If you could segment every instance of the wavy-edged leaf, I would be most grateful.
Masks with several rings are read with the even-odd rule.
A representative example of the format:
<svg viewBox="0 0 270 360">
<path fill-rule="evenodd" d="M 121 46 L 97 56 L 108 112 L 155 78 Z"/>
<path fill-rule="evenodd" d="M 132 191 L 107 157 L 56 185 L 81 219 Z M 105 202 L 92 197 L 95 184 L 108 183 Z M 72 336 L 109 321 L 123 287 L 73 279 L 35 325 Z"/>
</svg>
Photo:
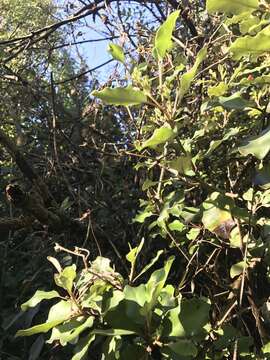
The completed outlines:
<svg viewBox="0 0 270 360">
<path fill-rule="evenodd" d="M 119 61 L 123 63 L 125 62 L 125 57 L 124 52 L 121 46 L 118 45 L 113 43 L 109 43 L 107 51 L 111 54 L 114 59 Z"/>
<path fill-rule="evenodd" d="M 72 311 L 72 303 L 69 301 L 62 300 L 53 306 L 52 306 L 49 312 L 48 318 L 46 322 L 42 324 L 37 325 L 27 329 L 21 330 L 20 330 L 16 333 L 15 337 L 26 336 L 30 336 L 34 334 L 41 333 L 45 333 L 52 329 L 54 327 L 60 324 L 71 317 Z"/>
<path fill-rule="evenodd" d="M 74 280 L 76 277 L 76 266 L 74 263 L 73 265 L 66 267 L 63 270 L 60 274 L 55 274 L 54 277 L 55 283 L 60 287 L 64 288 L 70 294 L 72 293 L 72 289 Z"/>
<path fill-rule="evenodd" d="M 268 153 L 270 149 L 270 127 L 269 127 L 259 134 L 259 135 L 249 139 L 245 140 L 244 144 L 238 148 L 239 152 L 243 155 L 246 156 L 250 154 L 261 160 L 265 158 L 265 157 Z"/>
<path fill-rule="evenodd" d="M 233 265 L 232 266 L 230 270 L 230 277 L 233 278 L 240 275 L 241 274 L 242 274 L 245 267 L 245 263 L 246 262 L 242 261 L 240 262 L 239 262 Z"/>
<path fill-rule="evenodd" d="M 171 139 L 175 136 L 173 129 L 169 126 L 167 125 L 165 125 L 155 130 L 151 137 L 142 144 L 141 149 L 148 148 L 146 147 L 154 148 L 159 145 L 165 143 Z"/>
<path fill-rule="evenodd" d="M 182 99 L 189 89 L 191 85 L 191 84 L 195 77 L 198 69 L 203 60 L 206 58 L 207 52 L 207 47 L 205 47 L 201 49 L 197 55 L 196 60 L 193 66 L 187 73 L 183 74 L 183 75 L 180 82 L 180 98 Z"/>
<path fill-rule="evenodd" d="M 154 53 L 156 52 L 158 58 L 163 59 L 166 54 L 171 48 L 173 44 L 172 41 L 172 33 L 175 27 L 176 21 L 180 13 L 179 9 L 170 14 L 165 22 L 161 25 L 157 31 L 155 39 L 155 46 Z"/>
<path fill-rule="evenodd" d="M 269 25 L 254 36 L 247 36 L 241 37 L 235 40 L 231 45 L 229 49 L 232 53 L 235 60 L 241 59 L 241 57 L 250 55 L 257 56 L 270 51 L 270 25 Z"/>
<path fill-rule="evenodd" d="M 240 14 L 244 12 L 251 12 L 255 10 L 259 7 L 259 3 L 258 0 L 207 0 L 206 4 L 206 8 L 209 13 L 220 12 L 222 12 L 228 14 Z"/>
<path fill-rule="evenodd" d="M 47 292 L 45 291 L 37 290 L 33 296 L 32 298 L 31 298 L 26 302 L 21 305 L 21 307 L 22 311 L 26 311 L 29 308 L 34 307 L 38 304 L 43 300 L 49 300 L 55 298 L 59 298 L 60 296 L 57 291 L 51 291 Z"/>
<path fill-rule="evenodd" d="M 141 275 L 142 275 L 147 271 L 156 263 L 160 256 L 163 252 L 163 250 L 159 250 L 154 258 L 153 257 L 150 261 L 141 271 L 134 279 L 135 282 Z"/>
<path fill-rule="evenodd" d="M 53 328 L 52 333 L 50 339 L 46 342 L 52 344 L 55 340 L 59 341 L 62 346 L 64 346 L 68 343 L 70 343 L 76 339 L 85 329 L 93 327 L 94 319 L 96 319 L 92 316 L 90 316 L 86 319 L 84 318 L 80 320 L 78 319 L 72 319 L 69 321 L 59 325 Z"/>
<path fill-rule="evenodd" d="M 148 102 L 147 101 L 147 97 L 142 91 L 135 89 L 131 87 L 128 87 L 124 88 L 104 88 L 103 90 L 99 91 L 95 90 L 90 94 L 100 99 L 106 103 L 108 104 L 115 105 L 121 105 L 126 106 L 133 105 L 137 105 Z"/>
<path fill-rule="evenodd" d="M 78 360 L 85 359 L 85 355 L 86 355 L 91 344 L 95 339 L 95 335 L 91 333 L 91 334 L 86 335 L 84 338 L 80 339 L 74 350 L 74 354 L 75 353 L 71 360 Z"/>
</svg>

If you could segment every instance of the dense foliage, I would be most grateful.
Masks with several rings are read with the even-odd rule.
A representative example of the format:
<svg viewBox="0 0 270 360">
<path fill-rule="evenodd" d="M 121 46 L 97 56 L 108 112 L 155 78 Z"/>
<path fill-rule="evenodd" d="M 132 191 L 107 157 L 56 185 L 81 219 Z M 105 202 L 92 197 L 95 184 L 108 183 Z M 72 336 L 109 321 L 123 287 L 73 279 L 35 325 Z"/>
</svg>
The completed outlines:
<svg viewBox="0 0 270 360">
<path fill-rule="evenodd" d="M 6 193 L 0 208 L 1 255 L 1 307 L 0 352 L 4 359 L 192 359 L 270 359 L 270 261 L 269 252 L 270 162 L 270 109 L 269 96 L 270 72 L 269 1 L 249 0 L 165 1 L 137 2 L 105 1 L 67 3 L 58 9 L 57 2 L 33 0 L 24 3 L 15 0 L 0 2 L 5 18 L 0 28 L 1 104 L 0 144 L 3 148 L 1 159 L 2 184 Z M 79 46 L 79 39 L 90 17 L 109 42 L 108 51 L 115 66 L 104 85 L 97 75 L 87 78 L 93 71 L 79 52 L 68 51 L 64 43 Z"/>
</svg>

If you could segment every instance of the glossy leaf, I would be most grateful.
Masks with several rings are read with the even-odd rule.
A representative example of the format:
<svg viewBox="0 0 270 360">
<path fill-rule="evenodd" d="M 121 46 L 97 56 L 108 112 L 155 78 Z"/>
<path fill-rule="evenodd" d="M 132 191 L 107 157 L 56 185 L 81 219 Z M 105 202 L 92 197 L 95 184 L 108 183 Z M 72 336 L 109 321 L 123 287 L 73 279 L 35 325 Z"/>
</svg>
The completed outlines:
<svg viewBox="0 0 270 360">
<path fill-rule="evenodd" d="M 240 14 L 244 12 L 250 11 L 251 12 L 257 9 L 259 5 L 258 0 L 207 0 L 206 5 L 207 10 L 209 13 L 218 12 L 222 12 L 228 14 Z"/>
<path fill-rule="evenodd" d="M 59 274 L 55 274 L 54 277 L 55 283 L 60 287 L 64 288 L 70 294 L 72 293 L 72 289 L 74 280 L 76 277 L 76 265 L 74 264 L 72 265 L 67 267 Z"/>
<path fill-rule="evenodd" d="M 130 249 L 129 253 L 126 255 L 126 259 L 132 264 L 135 263 L 136 259 L 140 252 L 144 244 L 144 238 L 143 238 L 138 246 L 134 248 Z"/>
<path fill-rule="evenodd" d="M 109 336 L 113 336 L 134 335 L 135 333 L 135 332 L 130 330 L 122 329 L 96 329 L 91 332 L 91 333 L 97 335 Z"/>
<path fill-rule="evenodd" d="M 164 286 L 166 281 L 173 262 L 175 257 L 171 256 L 165 263 L 163 268 L 158 270 L 157 270 L 151 274 L 151 276 L 146 285 L 146 290 L 148 298 L 149 306 L 148 306 L 150 309 L 154 307 L 161 292 Z"/>
<path fill-rule="evenodd" d="M 222 106 L 224 109 L 231 110 L 240 110 L 245 109 L 245 108 L 254 106 L 255 105 L 251 102 L 247 100 L 242 98 L 241 94 L 239 92 L 227 97 L 221 96 L 217 98 L 212 99 L 203 103 L 201 107 L 201 111 L 204 112 L 209 110 L 218 106 Z"/>
<path fill-rule="evenodd" d="M 184 98 L 183 97 L 188 91 L 191 85 L 191 84 L 195 77 L 198 69 L 203 60 L 206 58 L 207 52 L 207 48 L 205 47 L 201 49 L 198 54 L 195 62 L 192 68 L 186 73 L 182 76 L 180 84 L 180 99 Z"/>
<path fill-rule="evenodd" d="M 22 311 L 26 311 L 28 308 L 33 307 L 34 307 L 41 302 L 41 301 L 46 299 L 47 300 L 55 298 L 59 298 L 61 296 L 55 291 L 51 291 L 47 292 L 45 291 L 37 290 L 33 296 L 32 298 L 31 298 L 26 302 L 21 305 L 21 307 Z"/>
<path fill-rule="evenodd" d="M 85 355 L 87 354 L 89 347 L 91 344 L 95 339 L 95 335 L 93 334 L 89 334 L 84 337 L 85 338 L 80 339 L 76 346 L 74 350 L 75 355 L 73 356 L 71 360 L 78 360 L 85 359 Z"/>
<path fill-rule="evenodd" d="M 178 220 L 174 220 L 173 222 L 168 225 L 169 229 L 172 231 L 176 231 L 181 232 L 185 229 L 185 225 L 181 222 Z"/>
<path fill-rule="evenodd" d="M 61 301 L 56 304 L 57 305 L 52 306 L 49 313 L 48 318 L 46 322 L 42 324 L 34 326 L 30 328 L 18 331 L 15 336 L 17 337 L 22 336 L 30 336 L 39 333 L 45 333 L 52 329 L 54 327 L 60 324 L 71 317 L 72 311 L 72 303 L 69 301 L 61 300 Z"/>
<path fill-rule="evenodd" d="M 171 48 L 173 44 L 172 41 L 172 33 L 175 27 L 176 21 L 180 13 L 179 9 L 170 14 L 165 22 L 161 25 L 156 34 L 155 41 L 155 46 L 154 53 L 155 51 L 158 57 L 158 58 L 163 59 L 166 54 Z"/>
<path fill-rule="evenodd" d="M 124 105 L 122 106 L 137 105 L 142 104 L 147 102 L 147 97 L 142 91 L 135 89 L 131 87 L 126 87 L 128 88 L 106 88 L 100 91 L 94 91 L 93 90 L 92 95 L 100 99 L 106 103 L 108 104 L 115 105 Z"/>
<path fill-rule="evenodd" d="M 140 272 L 134 279 L 135 282 L 141 275 L 142 275 L 152 267 L 158 260 L 160 256 L 163 252 L 163 250 L 159 250 L 154 258 L 153 257 L 150 261 Z"/>
<path fill-rule="evenodd" d="M 142 144 L 141 149 L 148 148 L 146 147 L 154 148 L 159 145 L 165 143 L 174 137 L 175 135 L 172 128 L 170 126 L 166 125 L 163 126 L 155 130 L 152 136 L 146 141 Z"/>
<path fill-rule="evenodd" d="M 64 323 L 66 324 L 61 324 L 53 328 L 52 333 L 50 339 L 46 342 L 51 344 L 55 341 L 59 341 L 62 346 L 64 346 L 68 343 L 72 343 L 85 329 L 90 328 L 92 327 L 94 322 L 94 316 L 90 316 L 86 319 L 84 318 L 80 320 L 78 319 L 73 319 L 67 322 Z"/>
<path fill-rule="evenodd" d="M 124 52 L 121 46 L 118 45 L 113 43 L 110 43 L 108 46 L 108 51 L 112 56 L 115 59 L 123 63 L 125 62 L 125 57 Z"/>
<path fill-rule="evenodd" d="M 252 55 L 256 57 L 262 54 L 270 51 L 270 25 L 269 25 L 254 36 L 247 36 L 241 37 L 235 40 L 231 45 L 229 49 L 233 53 L 233 58 L 237 60 L 241 59 L 241 57 L 246 56 Z"/>
<path fill-rule="evenodd" d="M 243 155 L 246 156 L 250 154 L 261 160 L 265 158 L 265 157 L 268 153 L 270 149 L 270 127 L 268 127 L 259 135 L 249 139 L 245 140 L 244 144 L 238 148 L 239 152 Z"/>
</svg>

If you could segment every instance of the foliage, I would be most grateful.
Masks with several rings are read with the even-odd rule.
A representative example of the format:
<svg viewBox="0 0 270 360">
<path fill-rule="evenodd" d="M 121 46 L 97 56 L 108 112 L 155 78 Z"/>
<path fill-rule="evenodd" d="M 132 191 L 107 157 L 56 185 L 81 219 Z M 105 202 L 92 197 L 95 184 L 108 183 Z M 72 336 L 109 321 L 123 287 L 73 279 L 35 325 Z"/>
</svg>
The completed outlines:
<svg viewBox="0 0 270 360">
<path fill-rule="evenodd" d="M 132 26 L 130 20 L 137 10 L 132 15 L 117 2 L 116 14 L 129 41 L 109 42 L 108 52 L 124 72 L 101 86 L 98 81 L 91 83 L 90 101 L 85 77 L 78 77 L 69 84 L 60 81 L 57 88 L 52 77 L 44 76 L 41 81 L 52 89 L 49 94 L 42 93 L 42 102 L 32 113 L 22 106 L 30 119 L 21 122 L 33 137 L 36 147 L 46 151 L 45 159 L 38 163 L 39 175 L 46 163 L 46 182 L 55 200 L 50 202 L 38 188 L 41 198 L 38 209 L 45 207 L 47 217 L 37 217 L 31 206 L 25 207 L 27 199 L 34 202 L 31 191 L 27 192 L 22 202 L 11 197 L 17 188 L 7 187 L 7 196 L 12 206 L 20 205 L 24 214 L 34 218 L 30 229 L 44 234 L 37 244 L 47 237 L 51 240 L 33 268 L 39 267 L 45 254 L 51 256 L 52 244 L 57 241 L 56 250 L 65 251 L 63 256 L 48 258 L 58 271 L 53 277 L 58 290 L 44 291 L 52 286 L 48 276 L 30 279 L 34 284 L 19 298 L 19 302 L 34 289 L 40 288 L 22 307 L 18 317 L 25 320 L 23 325 L 15 319 L 6 322 L 5 328 L 16 334 L 16 338 L 35 336 L 32 345 L 32 360 L 38 358 L 46 344 L 61 345 L 63 357 L 75 360 L 92 357 L 98 359 L 270 359 L 269 338 L 269 209 L 270 205 L 269 142 L 269 1 L 189 1 L 190 16 L 173 1 L 153 3 L 150 9 L 156 20 L 163 19 L 153 32 L 147 20 Z M 79 68 L 71 54 L 60 50 L 51 62 L 53 75 L 62 80 L 62 74 L 72 77 Z M 16 248 L 21 235 L 24 251 L 31 249 L 26 236 L 15 231 L 6 235 Z M 47 133 L 45 124 L 36 125 L 37 136 L 32 128 L 42 113 L 48 121 L 52 115 L 54 122 Z M 111 3 L 111 9 L 103 20 L 105 26 L 112 26 L 114 7 Z M 29 77 L 39 74 L 39 64 L 28 64 Z M 3 165 L 8 168 L 14 160 L 20 168 L 18 158 L 11 155 L 12 161 L 7 154 Z M 13 120 L 14 112 L 3 104 L 7 117 Z M 60 226 L 54 229 L 49 219 L 60 219 Z M 3 127 L 6 133 L 14 134 L 13 125 Z M 137 35 L 126 30 L 123 18 Z M 53 34 L 56 42 L 63 34 L 59 31 Z M 15 274 L 15 285 L 25 274 Z M 9 260 L 9 269 L 19 266 Z M 139 9 L 147 9 L 147 4 L 138 4 Z M 44 299 L 54 302 L 50 309 Z M 79 265 L 78 258 L 83 260 L 83 269 Z M 100 9 L 106 11 L 109 2 Z M 62 144 L 63 137 L 71 140 Z M 31 189 L 37 191 L 35 181 Z M 59 65 L 65 59 L 64 69 Z M 42 266 L 51 275 L 43 261 Z"/>
</svg>

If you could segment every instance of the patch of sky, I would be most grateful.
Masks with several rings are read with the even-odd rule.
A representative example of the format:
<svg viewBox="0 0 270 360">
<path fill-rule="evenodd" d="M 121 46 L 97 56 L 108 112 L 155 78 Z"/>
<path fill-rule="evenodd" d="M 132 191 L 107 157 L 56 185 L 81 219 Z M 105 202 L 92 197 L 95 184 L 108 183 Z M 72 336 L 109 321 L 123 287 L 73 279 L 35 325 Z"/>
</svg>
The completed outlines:
<svg viewBox="0 0 270 360">
<path fill-rule="evenodd" d="M 67 26 L 67 48 L 77 61 L 86 64 L 87 70 L 99 68 L 91 73 L 93 77 L 98 78 L 101 83 L 108 81 L 112 74 L 123 75 L 125 69 L 123 65 L 115 61 L 109 62 L 112 58 L 107 50 L 110 42 L 115 43 L 123 47 L 125 51 L 132 52 L 136 59 L 135 48 L 137 44 L 136 34 L 131 33 L 132 29 L 136 28 L 136 23 L 144 23 L 146 22 L 151 23 L 154 29 L 157 25 L 157 21 L 153 19 L 151 11 L 145 8 L 142 12 L 142 7 L 135 2 L 131 1 L 125 1 L 120 4 L 113 2 L 111 6 L 99 13 L 100 16 L 89 16 L 79 21 L 81 22 L 74 24 L 72 23 Z M 69 16 L 83 7 L 82 1 L 60 0 L 56 2 L 60 13 L 65 16 Z M 129 39 L 127 33 L 131 34 Z M 104 66 L 98 67 L 107 62 Z"/>
</svg>

